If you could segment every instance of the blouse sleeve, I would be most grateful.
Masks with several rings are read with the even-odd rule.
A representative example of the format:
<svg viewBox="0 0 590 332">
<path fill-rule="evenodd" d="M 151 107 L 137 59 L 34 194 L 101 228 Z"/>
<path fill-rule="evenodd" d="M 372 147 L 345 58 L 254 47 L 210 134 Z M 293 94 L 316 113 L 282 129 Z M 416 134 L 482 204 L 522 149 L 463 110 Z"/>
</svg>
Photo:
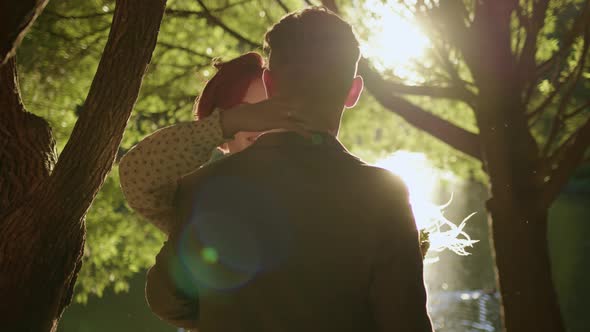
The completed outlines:
<svg viewBox="0 0 590 332">
<path fill-rule="evenodd" d="M 184 175 L 197 169 L 209 160 L 214 149 L 225 142 L 222 131 L 220 120 L 219 110 L 215 110 L 209 117 L 196 121 L 176 124 L 159 130 L 145 138 L 125 154 L 120 161 L 119 170 L 121 187 L 129 205 L 137 212 L 167 234 L 174 219 L 174 198 L 177 187 L 177 180 Z"/>
</svg>

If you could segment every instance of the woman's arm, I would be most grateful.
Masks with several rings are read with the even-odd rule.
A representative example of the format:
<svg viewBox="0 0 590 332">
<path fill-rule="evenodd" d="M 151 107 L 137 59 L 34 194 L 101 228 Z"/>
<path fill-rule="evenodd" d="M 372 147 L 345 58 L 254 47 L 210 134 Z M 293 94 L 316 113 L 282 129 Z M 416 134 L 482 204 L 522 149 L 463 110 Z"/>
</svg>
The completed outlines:
<svg viewBox="0 0 590 332">
<path fill-rule="evenodd" d="M 297 113 L 300 107 L 292 102 L 276 98 L 253 104 L 242 104 L 222 112 L 216 110 L 209 116 L 201 120 L 174 125 L 159 130 L 142 140 L 122 158 L 119 166 L 120 182 L 127 201 L 132 208 L 167 234 L 175 219 L 174 198 L 177 187 L 177 179 L 197 169 L 209 160 L 214 149 L 227 140 L 223 138 L 233 137 L 238 131 L 262 131 L 281 128 L 304 133 L 308 121 L 304 121 Z"/>
<path fill-rule="evenodd" d="M 177 187 L 177 179 L 188 173 L 197 169 L 209 160 L 213 150 L 224 142 L 219 110 L 215 110 L 210 116 L 202 120 L 177 124 L 158 130 L 144 139 L 131 149 L 120 161 L 119 170 L 121 186 L 129 205 L 136 211 L 166 233 L 169 233 L 170 227 L 174 219 L 174 197 Z"/>
</svg>

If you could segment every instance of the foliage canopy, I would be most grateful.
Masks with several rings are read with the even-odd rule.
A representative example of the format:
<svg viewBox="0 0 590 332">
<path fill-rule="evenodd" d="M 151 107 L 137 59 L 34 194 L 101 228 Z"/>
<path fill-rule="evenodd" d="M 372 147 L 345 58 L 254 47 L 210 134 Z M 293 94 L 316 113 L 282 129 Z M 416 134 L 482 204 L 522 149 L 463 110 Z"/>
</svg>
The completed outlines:
<svg viewBox="0 0 590 332">
<path fill-rule="evenodd" d="M 192 120 L 192 103 L 205 82 L 213 73 L 212 60 L 218 56 L 228 59 L 246 51 L 259 50 L 265 30 L 288 11 L 302 8 L 313 1 L 285 0 L 169 0 L 156 49 L 137 104 L 129 122 L 120 151 L 120 155 L 152 131 L 177 122 Z M 23 97 L 28 110 L 46 118 L 53 127 L 59 152 L 67 142 L 90 86 L 108 36 L 114 5 L 112 0 L 66 0 L 51 2 L 38 20 L 18 51 L 18 59 Z M 88 233 L 83 267 L 78 280 L 76 300 L 84 302 L 90 294 L 101 295 L 105 288 L 112 287 L 117 291 L 126 290 L 129 276 L 150 266 L 163 238 L 154 227 L 145 223 L 127 207 L 119 187 L 118 172 L 114 168 L 87 216 Z M 485 182 L 485 177 L 478 162 L 411 126 L 385 109 L 366 92 L 357 107 L 345 114 L 339 139 L 355 154 L 371 163 L 399 149 L 425 152 L 436 166 L 453 170 L 458 174 Z M 552 0 L 538 37 L 535 57 L 538 62 L 551 61 L 564 43 L 572 42 L 572 51 L 559 57 L 565 64 L 559 72 L 546 72 L 543 80 L 531 90 L 531 107 L 536 118 L 532 134 L 542 143 L 552 136 L 553 119 L 561 106 L 550 100 L 549 111 L 534 113 L 557 89 L 574 75 L 581 75 L 586 81 L 571 91 L 575 97 L 571 103 L 583 104 L 590 87 L 588 70 L 577 70 L 587 45 L 581 36 L 568 42 L 567 35 L 582 4 L 581 0 L 564 1 Z M 421 22 L 432 43 L 424 56 L 408 65 L 415 74 L 414 81 L 430 85 L 445 86 L 455 80 L 461 81 L 468 93 L 477 93 L 470 71 L 459 54 L 449 44 L 448 40 L 422 16 Z M 426 110 L 470 131 L 477 133 L 475 118 L 468 102 L 414 96 L 407 98 Z M 367 40 L 371 32 L 364 22 L 366 17 L 377 15 L 366 4 L 372 0 L 341 0 L 339 4 L 345 17 L 355 26 L 361 40 Z M 520 12 L 514 12 L 512 27 L 512 47 L 515 52 L 522 52 L 527 34 L 517 15 L 530 15 L 532 1 L 521 0 Z M 588 117 L 586 107 L 566 119 L 565 130 L 558 133 L 560 142 L 564 140 Z M 382 74 L 388 79 L 404 83 L 394 68 L 385 68 Z M 392 10 L 408 14 L 408 0 L 390 4 Z M 458 77 L 450 77 L 447 69 L 449 65 L 455 68 Z M 452 8 L 446 8 L 440 15 L 452 15 Z M 464 1 L 470 10 L 472 1 Z"/>
</svg>

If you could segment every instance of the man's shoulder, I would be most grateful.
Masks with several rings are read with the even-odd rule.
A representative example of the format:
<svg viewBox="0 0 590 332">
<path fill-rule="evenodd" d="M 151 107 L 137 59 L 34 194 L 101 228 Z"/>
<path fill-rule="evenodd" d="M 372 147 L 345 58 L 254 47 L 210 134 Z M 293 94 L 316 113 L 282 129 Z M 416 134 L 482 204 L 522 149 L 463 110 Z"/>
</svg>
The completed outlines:
<svg viewBox="0 0 590 332">
<path fill-rule="evenodd" d="M 394 193 L 408 195 L 408 190 L 407 186 L 400 176 L 395 174 L 390 171 L 380 167 L 364 163 L 359 164 L 360 168 L 360 172 L 363 172 L 364 179 L 370 180 L 372 186 L 381 191 L 385 193 Z"/>
<path fill-rule="evenodd" d="M 371 164 L 363 160 L 362 159 L 346 150 L 339 152 L 339 157 L 337 158 L 350 175 L 357 178 L 362 179 L 363 182 L 366 182 L 375 187 L 385 187 L 394 190 L 407 192 L 407 188 L 405 182 L 397 175 L 386 169 Z"/>
</svg>

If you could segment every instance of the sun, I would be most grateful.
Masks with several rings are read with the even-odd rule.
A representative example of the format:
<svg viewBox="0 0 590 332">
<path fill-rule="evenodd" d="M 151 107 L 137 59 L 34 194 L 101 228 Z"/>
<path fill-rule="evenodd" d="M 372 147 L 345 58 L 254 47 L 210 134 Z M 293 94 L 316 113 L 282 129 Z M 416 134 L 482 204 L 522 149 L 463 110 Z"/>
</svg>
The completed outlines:
<svg viewBox="0 0 590 332">
<path fill-rule="evenodd" d="M 405 151 L 398 151 L 390 156 L 377 162 L 376 166 L 384 168 L 399 176 L 404 182 L 408 188 L 410 197 L 410 202 L 413 207 L 413 211 L 418 229 L 428 228 L 432 221 L 433 210 L 438 208 L 431 203 L 436 187 L 438 176 L 437 172 L 429 163 L 425 154 Z"/>
<path fill-rule="evenodd" d="M 365 0 L 363 6 L 368 14 L 360 20 L 369 32 L 365 41 L 360 43 L 363 55 L 372 60 L 377 69 L 381 71 L 388 69 L 393 70 L 397 76 L 409 79 L 415 78 L 409 67 L 411 60 L 416 60 L 423 56 L 430 42 L 419 26 L 413 19 L 411 14 L 404 11 L 397 1 Z"/>
</svg>

